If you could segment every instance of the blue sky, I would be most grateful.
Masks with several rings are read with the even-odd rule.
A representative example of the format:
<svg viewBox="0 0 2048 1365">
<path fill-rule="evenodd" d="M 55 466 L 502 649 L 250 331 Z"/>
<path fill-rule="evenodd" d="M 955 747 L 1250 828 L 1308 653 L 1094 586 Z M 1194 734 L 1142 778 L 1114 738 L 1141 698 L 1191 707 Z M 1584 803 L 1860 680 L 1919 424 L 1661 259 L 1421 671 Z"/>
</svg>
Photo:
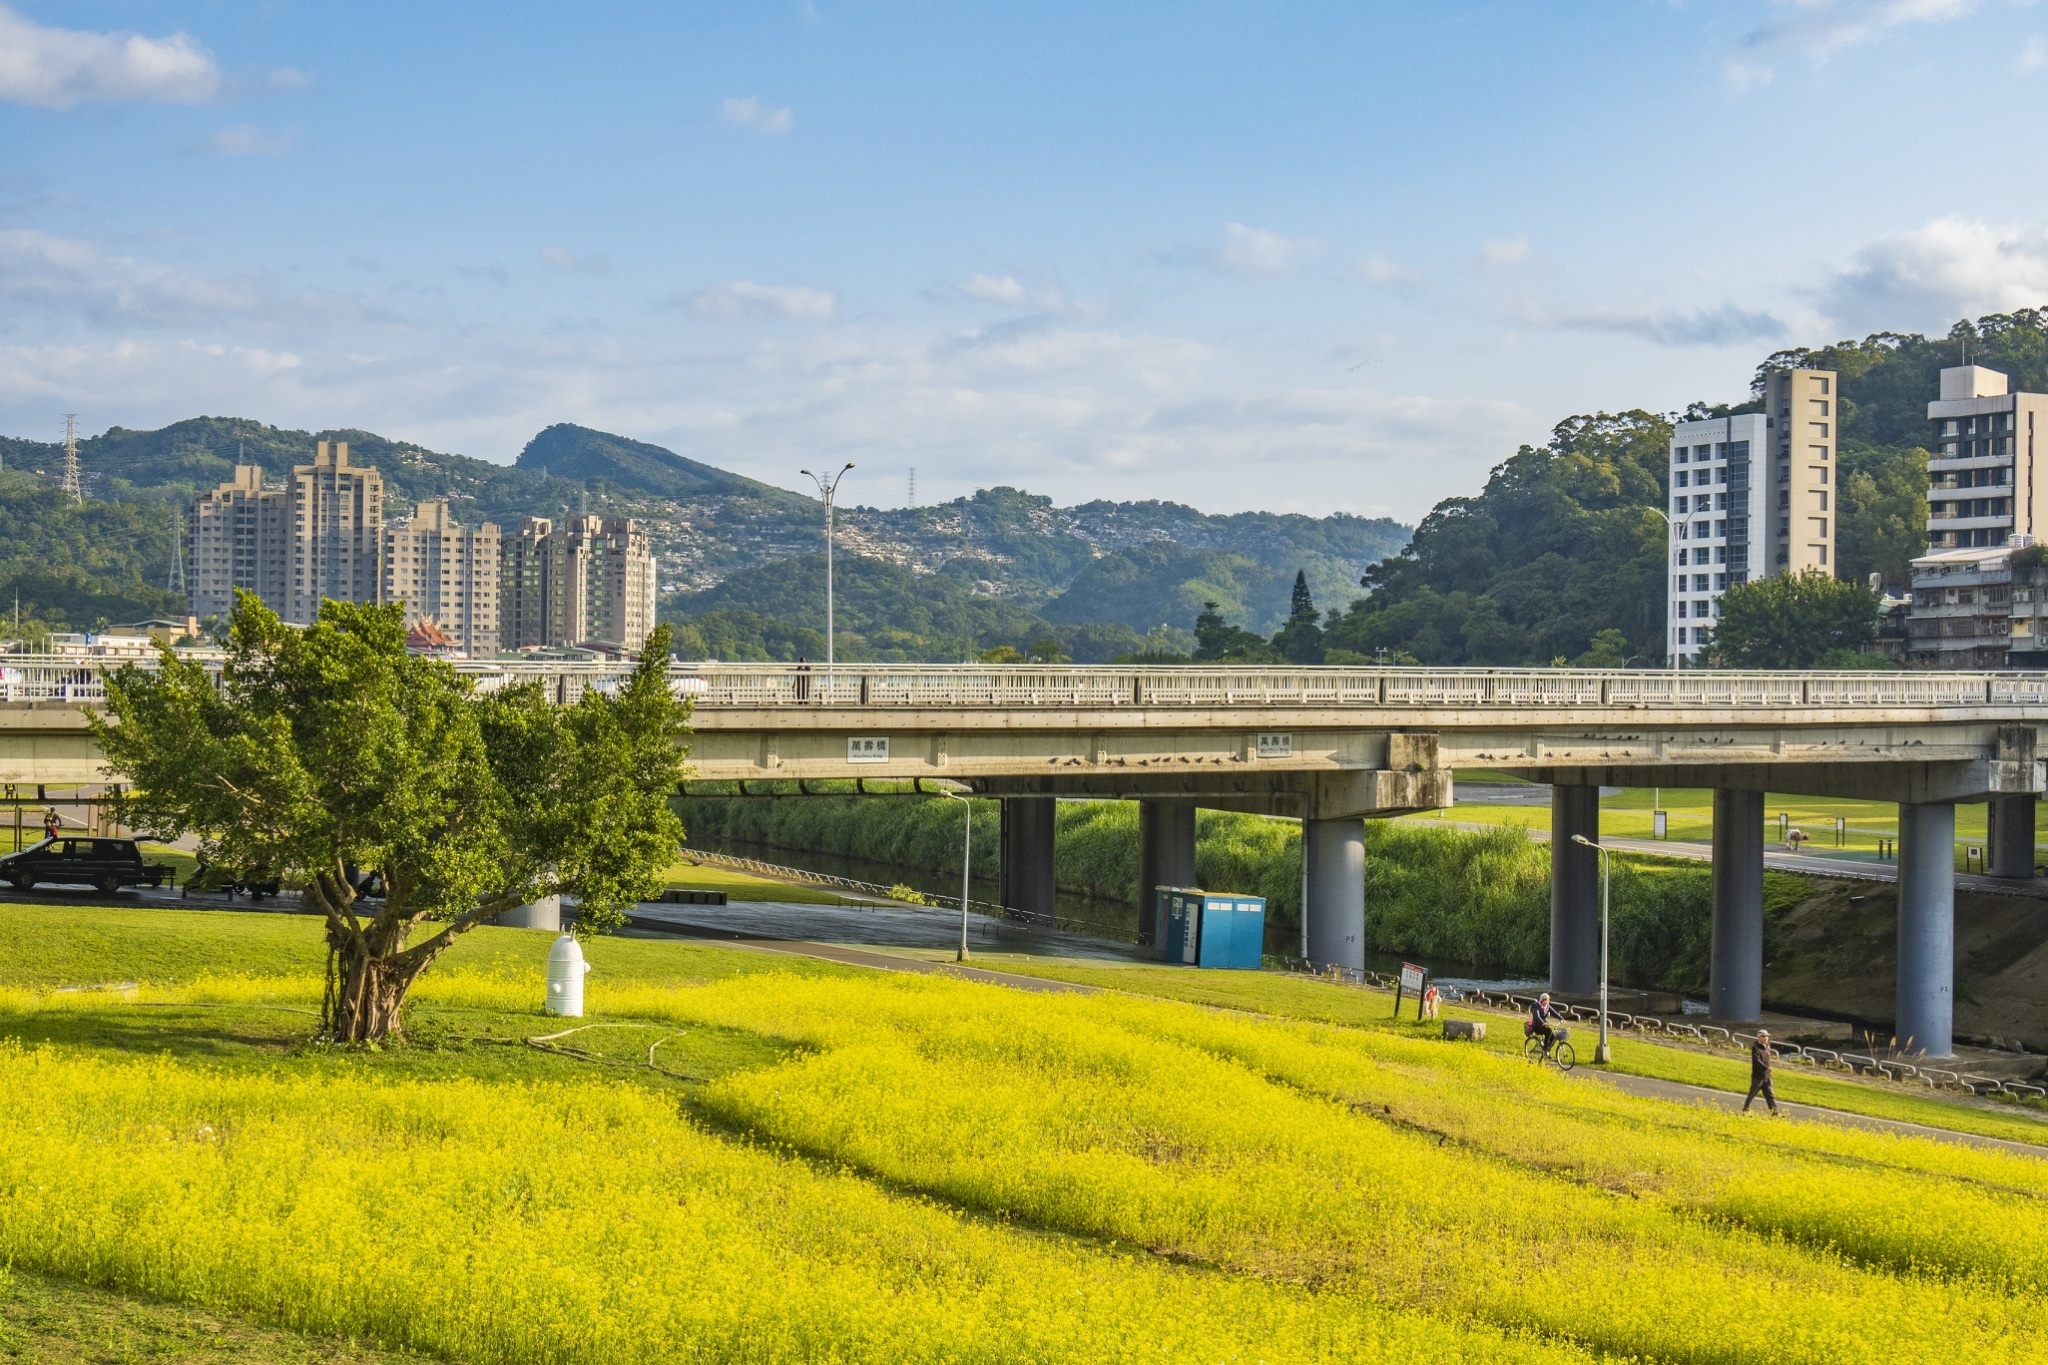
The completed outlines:
<svg viewBox="0 0 2048 1365">
<path fill-rule="evenodd" d="M 2048 303 L 2048 180 L 2036 173 L 2048 91 L 2048 7 L 2012 0 L 1631 0 L 1554 4 L 718 4 L 448 5 L 0 0 L 0 433 L 50 438 L 72 410 L 90 432 L 214 412 L 303 427 L 353 426 L 502 462 L 554 420 L 597 425 L 793 488 L 805 463 L 855 459 L 850 498 L 897 505 L 915 464 L 921 502 L 1008 482 L 1058 499 L 1169 497 L 1207 508 L 1420 515 L 1572 412 L 1738 397 L 1769 350 L 1888 329 L 1938 331 L 1963 314 Z"/>
</svg>

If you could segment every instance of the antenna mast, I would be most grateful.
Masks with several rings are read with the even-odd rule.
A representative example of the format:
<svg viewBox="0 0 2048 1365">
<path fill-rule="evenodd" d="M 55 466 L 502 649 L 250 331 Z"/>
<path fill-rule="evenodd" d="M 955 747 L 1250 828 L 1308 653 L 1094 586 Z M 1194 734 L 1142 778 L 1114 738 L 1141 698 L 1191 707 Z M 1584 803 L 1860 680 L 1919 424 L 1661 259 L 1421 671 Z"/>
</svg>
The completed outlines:
<svg viewBox="0 0 2048 1365">
<path fill-rule="evenodd" d="M 169 573 L 167 590 L 180 594 L 187 593 L 185 570 L 185 520 L 179 509 L 174 504 L 170 509 L 174 532 L 174 555 Z"/>
<path fill-rule="evenodd" d="M 65 414 L 65 438 L 62 486 L 75 505 L 82 505 L 83 501 L 80 464 L 76 430 L 76 413 Z"/>
</svg>

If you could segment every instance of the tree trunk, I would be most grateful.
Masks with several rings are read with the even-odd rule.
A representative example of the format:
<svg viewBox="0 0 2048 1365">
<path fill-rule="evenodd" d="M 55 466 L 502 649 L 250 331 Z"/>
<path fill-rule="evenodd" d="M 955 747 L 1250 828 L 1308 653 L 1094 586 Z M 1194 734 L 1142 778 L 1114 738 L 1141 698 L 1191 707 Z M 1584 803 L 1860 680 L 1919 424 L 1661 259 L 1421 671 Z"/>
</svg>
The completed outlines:
<svg viewBox="0 0 2048 1365">
<path fill-rule="evenodd" d="M 345 936 L 335 946 L 330 968 L 332 992 L 327 1031 L 333 1041 L 349 1043 L 376 1042 L 398 1037 L 402 1033 L 401 1010 L 407 991 L 417 975 L 418 967 L 394 955 L 377 955 L 361 937 Z"/>
</svg>

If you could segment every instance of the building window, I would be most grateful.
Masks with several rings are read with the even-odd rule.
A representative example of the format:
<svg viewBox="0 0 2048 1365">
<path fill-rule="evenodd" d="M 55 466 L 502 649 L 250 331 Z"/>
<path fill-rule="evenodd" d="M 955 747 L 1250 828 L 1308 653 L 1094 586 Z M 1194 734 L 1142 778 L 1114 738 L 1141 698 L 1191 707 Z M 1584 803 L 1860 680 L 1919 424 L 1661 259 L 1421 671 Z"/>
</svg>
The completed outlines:
<svg viewBox="0 0 2048 1365">
<path fill-rule="evenodd" d="M 1699 592 L 1705 592 L 1709 590 L 1709 574 L 1695 574 L 1693 578 L 1693 590 Z"/>
<path fill-rule="evenodd" d="M 1725 573 L 1719 573 L 1715 575 L 1715 587 L 1717 591 L 1722 591 L 1726 589 L 1728 585 L 1728 575 Z"/>
<path fill-rule="evenodd" d="M 1692 523 L 1695 537 L 1705 539 L 1710 535 L 1710 522 L 1702 520 Z"/>
<path fill-rule="evenodd" d="M 1687 487 L 1689 482 L 1689 471 L 1685 470 L 1680 470 L 1676 472 L 1675 483 L 1675 487 Z"/>
<path fill-rule="evenodd" d="M 1689 455 L 1688 448 L 1683 446 L 1675 446 L 1673 450 L 1673 463 L 1681 465 L 1688 463 Z"/>
</svg>

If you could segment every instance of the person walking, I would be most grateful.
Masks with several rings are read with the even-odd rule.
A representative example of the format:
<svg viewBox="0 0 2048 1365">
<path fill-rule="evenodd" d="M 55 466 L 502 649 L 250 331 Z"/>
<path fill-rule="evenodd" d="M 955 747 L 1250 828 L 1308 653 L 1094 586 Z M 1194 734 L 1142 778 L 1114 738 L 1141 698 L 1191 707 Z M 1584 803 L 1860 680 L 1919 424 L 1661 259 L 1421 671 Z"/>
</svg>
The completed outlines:
<svg viewBox="0 0 2048 1365">
<path fill-rule="evenodd" d="M 1772 1084 L 1775 1056 L 1770 1044 L 1769 1031 L 1760 1029 L 1751 1048 L 1751 1083 L 1742 1109 L 1745 1114 L 1760 1093 L 1766 1102 L 1773 1117 L 1779 1115 Z"/>
</svg>

